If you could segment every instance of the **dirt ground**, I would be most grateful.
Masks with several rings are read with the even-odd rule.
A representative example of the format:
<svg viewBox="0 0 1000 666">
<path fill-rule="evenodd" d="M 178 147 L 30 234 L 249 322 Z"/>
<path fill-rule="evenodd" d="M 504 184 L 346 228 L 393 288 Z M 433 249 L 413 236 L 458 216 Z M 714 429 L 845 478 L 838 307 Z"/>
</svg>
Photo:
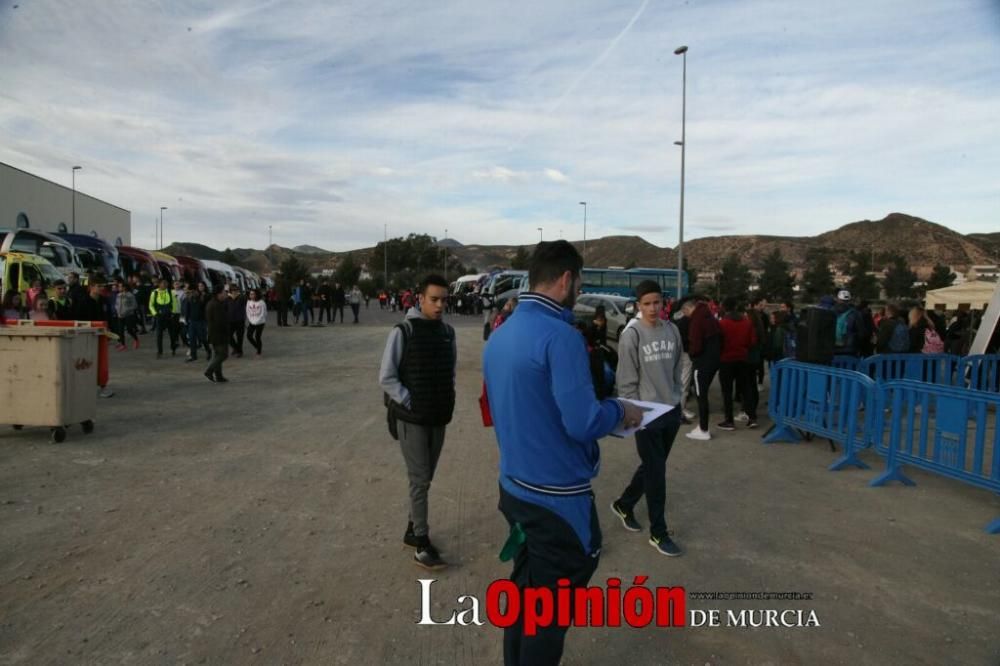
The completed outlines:
<svg viewBox="0 0 1000 666">
<path fill-rule="evenodd" d="M 50 444 L 46 430 L 0 431 L 0 664 L 499 664 L 502 631 L 493 627 L 419 626 L 419 578 L 433 578 L 434 619 L 448 618 L 460 594 L 484 598 L 488 583 L 510 572 L 497 558 L 507 527 L 497 508 L 497 452 L 493 433 L 479 423 L 481 330 L 478 318 L 451 318 L 460 335 L 459 403 L 431 492 L 431 535 L 453 567 L 433 575 L 415 566 L 400 540 L 406 523 L 406 479 L 401 455 L 386 431 L 376 369 L 393 316 L 371 309 L 359 325 L 280 329 L 271 324 L 264 333 L 265 356 L 227 361 L 228 385 L 212 385 L 200 374 L 205 362 L 186 364 L 182 356 L 155 361 L 151 335 L 140 350 L 113 354 L 112 379 L 117 396 L 99 402 L 96 432 L 86 437 L 75 427 L 64 444 Z M 882 466 L 876 454 L 865 454 L 873 470 L 825 471 L 835 456 L 826 443 L 761 445 L 761 430 L 719 434 L 709 443 L 679 438 L 668 463 L 668 521 L 685 556 L 666 559 L 615 520 L 606 505 L 622 490 L 637 462 L 632 440 L 604 440 L 602 471 L 595 484 L 605 544 L 595 582 L 648 574 L 650 585 L 683 586 L 690 592 L 809 592 L 811 601 L 688 601 L 688 609 L 786 609 L 815 611 L 820 628 L 573 628 L 568 635 L 564 664 L 700 664 L 996 664 L 1000 659 L 1000 538 L 981 531 L 1000 511 L 998 496 L 911 469 L 917 487 L 867 487 Z"/>
</svg>

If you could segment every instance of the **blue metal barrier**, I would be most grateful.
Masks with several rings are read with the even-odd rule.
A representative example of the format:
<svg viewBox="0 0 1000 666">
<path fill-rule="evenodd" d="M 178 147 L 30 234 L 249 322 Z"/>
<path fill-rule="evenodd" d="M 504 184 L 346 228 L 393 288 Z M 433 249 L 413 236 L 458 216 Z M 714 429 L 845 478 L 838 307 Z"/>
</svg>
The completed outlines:
<svg viewBox="0 0 1000 666">
<path fill-rule="evenodd" d="M 893 380 L 905 379 L 939 385 L 949 386 L 954 385 L 960 357 L 949 354 L 914 354 L 879 354 L 866 358 L 859 363 L 858 371 L 870 377 L 878 384 Z"/>
<path fill-rule="evenodd" d="M 961 359 L 958 367 L 956 383 L 957 386 L 966 386 L 972 390 L 1000 392 L 1000 355 L 995 354 L 987 355 L 970 355 Z"/>
<path fill-rule="evenodd" d="M 890 407 L 888 417 L 890 434 L 886 458 L 886 471 L 870 482 L 870 486 L 879 486 L 894 480 L 907 485 L 916 485 L 902 471 L 902 465 L 911 465 L 1000 494 L 1000 394 L 903 380 L 887 382 L 879 388 L 879 405 Z M 985 530 L 990 533 L 1000 533 L 1000 517 L 987 525 Z"/>
<path fill-rule="evenodd" d="M 858 356 L 841 355 L 835 355 L 832 360 L 831 366 L 838 369 L 849 370 L 857 371 L 861 360 Z"/>
<path fill-rule="evenodd" d="M 829 469 L 838 470 L 850 465 L 865 469 L 870 467 L 858 458 L 857 451 L 873 444 L 868 438 L 868 433 L 875 430 L 867 423 L 874 418 L 876 411 L 874 407 L 875 383 L 869 378 L 857 372 L 795 361 L 782 361 L 771 367 L 771 391 L 767 410 L 775 428 L 763 439 L 764 443 L 784 441 L 800 441 L 802 432 L 828 438 L 843 445 L 844 454 Z"/>
</svg>

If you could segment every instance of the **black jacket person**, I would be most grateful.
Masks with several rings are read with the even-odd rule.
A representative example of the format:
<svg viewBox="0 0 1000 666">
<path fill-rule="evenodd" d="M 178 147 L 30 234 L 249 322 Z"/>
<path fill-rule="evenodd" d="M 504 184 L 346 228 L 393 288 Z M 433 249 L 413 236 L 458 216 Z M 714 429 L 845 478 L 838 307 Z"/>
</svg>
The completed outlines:
<svg viewBox="0 0 1000 666">
<path fill-rule="evenodd" d="M 417 549 L 414 558 L 416 563 L 427 568 L 438 568 L 446 566 L 428 537 L 428 492 L 443 445 L 446 425 L 451 421 L 455 403 L 455 372 L 457 352 L 454 329 L 441 320 L 448 291 L 447 283 L 442 277 L 432 275 L 424 279 L 420 289 L 419 306 L 409 311 L 404 322 L 393 328 L 386 343 L 378 380 L 386 395 L 390 421 L 395 426 L 409 477 L 410 517 L 403 542 Z"/>
</svg>

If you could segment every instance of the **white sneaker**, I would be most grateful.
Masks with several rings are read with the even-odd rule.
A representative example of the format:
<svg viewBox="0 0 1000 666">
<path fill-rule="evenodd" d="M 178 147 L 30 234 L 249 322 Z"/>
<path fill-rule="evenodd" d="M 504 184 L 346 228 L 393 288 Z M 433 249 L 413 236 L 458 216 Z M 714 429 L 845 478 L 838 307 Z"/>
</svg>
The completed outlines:
<svg viewBox="0 0 1000 666">
<path fill-rule="evenodd" d="M 683 409 L 683 413 L 682 411 L 684 417 L 689 420 L 693 420 L 696 416 L 696 414 L 690 410 L 686 409 Z"/>
<path fill-rule="evenodd" d="M 736 416 L 734 420 L 737 422 L 747 422 L 749 421 L 749 417 L 745 412 L 741 412 Z"/>
<path fill-rule="evenodd" d="M 706 441 L 712 439 L 709 431 L 705 430 L 701 430 L 700 427 L 696 427 L 696 428 L 686 434 L 686 437 L 696 440 Z"/>
</svg>

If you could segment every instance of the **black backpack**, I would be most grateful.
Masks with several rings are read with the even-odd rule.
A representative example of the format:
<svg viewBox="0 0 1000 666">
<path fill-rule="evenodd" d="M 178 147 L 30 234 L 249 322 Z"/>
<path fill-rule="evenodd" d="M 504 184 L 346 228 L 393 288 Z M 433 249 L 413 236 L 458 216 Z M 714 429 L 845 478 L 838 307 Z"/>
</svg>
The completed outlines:
<svg viewBox="0 0 1000 666">
<path fill-rule="evenodd" d="M 797 326 L 796 361 L 825 365 L 831 365 L 834 354 L 837 319 L 836 313 L 831 310 L 815 307 L 811 307 L 804 310 Z"/>
</svg>

